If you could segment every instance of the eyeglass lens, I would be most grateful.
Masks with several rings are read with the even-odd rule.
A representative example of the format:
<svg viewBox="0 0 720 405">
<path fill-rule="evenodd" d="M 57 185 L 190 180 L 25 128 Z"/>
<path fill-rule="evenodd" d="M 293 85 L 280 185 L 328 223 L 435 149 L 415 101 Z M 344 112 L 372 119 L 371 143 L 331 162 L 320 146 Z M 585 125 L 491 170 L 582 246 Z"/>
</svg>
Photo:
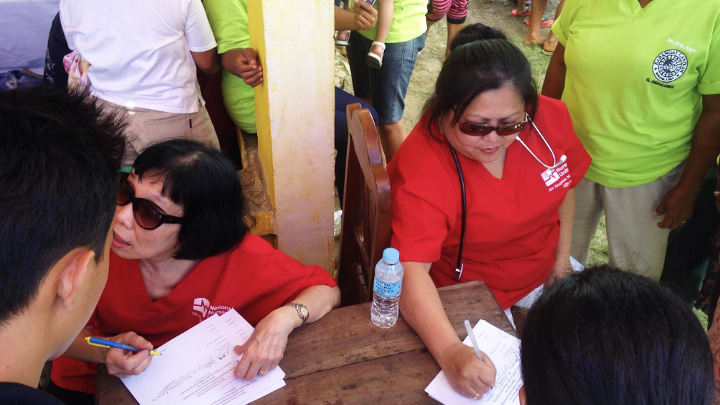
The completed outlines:
<svg viewBox="0 0 720 405">
<path fill-rule="evenodd" d="M 479 136 L 484 136 L 494 131 L 500 136 L 506 136 L 515 134 L 519 132 L 527 125 L 528 121 L 524 121 L 519 123 L 501 126 L 494 126 L 467 122 L 459 123 L 459 130 L 468 135 Z"/>
<path fill-rule="evenodd" d="M 123 206 L 129 203 L 133 203 L 133 213 L 136 223 L 143 228 L 149 230 L 154 230 L 164 223 L 179 223 L 181 218 L 170 216 L 162 213 L 154 204 L 147 200 L 134 197 L 134 193 L 127 180 L 124 176 L 120 176 L 118 184 L 118 194 L 117 205 Z"/>
</svg>

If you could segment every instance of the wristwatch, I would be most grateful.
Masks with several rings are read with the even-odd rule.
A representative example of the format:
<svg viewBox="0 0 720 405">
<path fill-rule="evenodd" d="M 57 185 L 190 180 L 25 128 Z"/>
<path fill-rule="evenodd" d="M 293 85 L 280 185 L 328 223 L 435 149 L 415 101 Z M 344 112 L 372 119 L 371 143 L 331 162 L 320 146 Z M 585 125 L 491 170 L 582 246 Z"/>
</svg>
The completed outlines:
<svg viewBox="0 0 720 405">
<path fill-rule="evenodd" d="M 302 324 L 299 326 L 303 326 L 308 320 L 309 316 L 309 312 L 307 308 L 302 304 L 298 303 L 290 303 L 287 305 L 289 305 L 295 308 L 297 312 L 299 317 L 302 319 Z"/>
</svg>

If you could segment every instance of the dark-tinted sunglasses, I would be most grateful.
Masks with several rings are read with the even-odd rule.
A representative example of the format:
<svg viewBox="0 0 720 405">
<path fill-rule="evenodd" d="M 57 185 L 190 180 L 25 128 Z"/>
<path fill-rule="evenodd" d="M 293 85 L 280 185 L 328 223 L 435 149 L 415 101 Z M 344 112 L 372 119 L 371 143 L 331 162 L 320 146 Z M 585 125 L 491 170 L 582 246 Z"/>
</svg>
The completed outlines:
<svg viewBox="0 0 720 405">
<path fill-rule="evenodd" d="M 474 136 L 484 136 L 494 131 L 500 136 L 507 136 L 516 134 L 526 127 L 529 121 L 527 115 L 524 121 L 518 123 L 500 126 L 494 126 L 476 123 L 466 122 L 462 122 L 458 123 L 460 131 L 467 135 Z"/>
<path fill-rule="evenodd" d="M 134 192 L 124 175 L 120 174 L 118 182 L 118 192 L 117 205 L 122 206 L 132 203 L 134 219 L 139 226 L 147 230 L 153 230 L 165 223 L 174 224 L 178 224 L 182 223 L 183 218 L 169 215 L 162 212 L 160 208 L 148 200 L 134 197 Z"/>
</svg>

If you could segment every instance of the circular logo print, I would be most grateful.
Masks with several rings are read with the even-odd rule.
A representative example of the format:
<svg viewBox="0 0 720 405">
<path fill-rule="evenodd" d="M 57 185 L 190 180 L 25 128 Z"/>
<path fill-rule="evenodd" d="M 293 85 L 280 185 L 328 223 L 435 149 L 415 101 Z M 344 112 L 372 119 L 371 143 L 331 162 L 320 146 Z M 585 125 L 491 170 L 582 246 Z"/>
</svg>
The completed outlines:
<svg viewBox="0 0 720 405">
<path fill-rule="evenodd" d="M 675 80 L 682 76 L 686 70 L 688 65 L 688 61 L 686 55 L 682 52 L 676 49 L 672 49 L 661 52 L 656 58 L 653 63 L 653 71 L 654 75 L 659 81 L 667 83 Z"/>
</svg>

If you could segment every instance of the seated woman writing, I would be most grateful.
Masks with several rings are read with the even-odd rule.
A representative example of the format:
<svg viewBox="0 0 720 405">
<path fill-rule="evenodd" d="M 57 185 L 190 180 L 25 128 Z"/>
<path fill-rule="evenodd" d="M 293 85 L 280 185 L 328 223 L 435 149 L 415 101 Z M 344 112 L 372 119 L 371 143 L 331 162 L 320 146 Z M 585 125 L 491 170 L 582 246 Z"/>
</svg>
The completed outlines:
<svg viewBox="0 0 720 405">
<path fill-rule="evenodd" d="M 455 48 L 442 67 L 434 93 L 426 104 L 423 116 L 388 166 L 392 190 L 392 246 L 398 248 L 405 270 L 400 306 L 403 316 L 422 339 L 447 376 L 454 389 L 468 397 L 480 398 L 494 383 L 495 369 L 490 361 L 480 362 L 470 347 L 463 345 L 445 315 L 436 288 L 478 279 L 486 282 L 504 310 L 539 287 L 571 272 L 569 255 L 574 201 L 573 189 L 589 166 L 590 158 L 574 134 L 567 110 L 562 102 L 538 96 L 528 61 L 517 47 L 502 38 L 474 40 Z"/>
<path fill-rule="evenodd" d="M 153 145 L 139 155 L 129 176 L 120 180 L 111 247 L 108 282 L 88 327 L 76 339 L 64 355 L 53 362 L 52 382 L 63 389 L 93 393 L 95 363 L 105 363 L 110 374 L 122 377 L 141 373 L 152 361 L 146 350 L 135 353 L 89 346 L 83 339 L 88 335 L 103 337 L 144 349 L 161 345 L 210 316 L 235 309 L 256 329 L 249 340 L 234 350 L 243 356 L 234 372 L 236 377 L 250 380 L 275 368 L 283 355 L 289 334 L 304 323 L 317 321 L 340 302 L 340 293 L 333 278 L 319 266 L 306 266 L 276 250 L 258 236 L 250 234 L 244 220 L 244 198 L 234 165 L 219 151 L 192 141 L 174 140 Z"/>
</svg>

